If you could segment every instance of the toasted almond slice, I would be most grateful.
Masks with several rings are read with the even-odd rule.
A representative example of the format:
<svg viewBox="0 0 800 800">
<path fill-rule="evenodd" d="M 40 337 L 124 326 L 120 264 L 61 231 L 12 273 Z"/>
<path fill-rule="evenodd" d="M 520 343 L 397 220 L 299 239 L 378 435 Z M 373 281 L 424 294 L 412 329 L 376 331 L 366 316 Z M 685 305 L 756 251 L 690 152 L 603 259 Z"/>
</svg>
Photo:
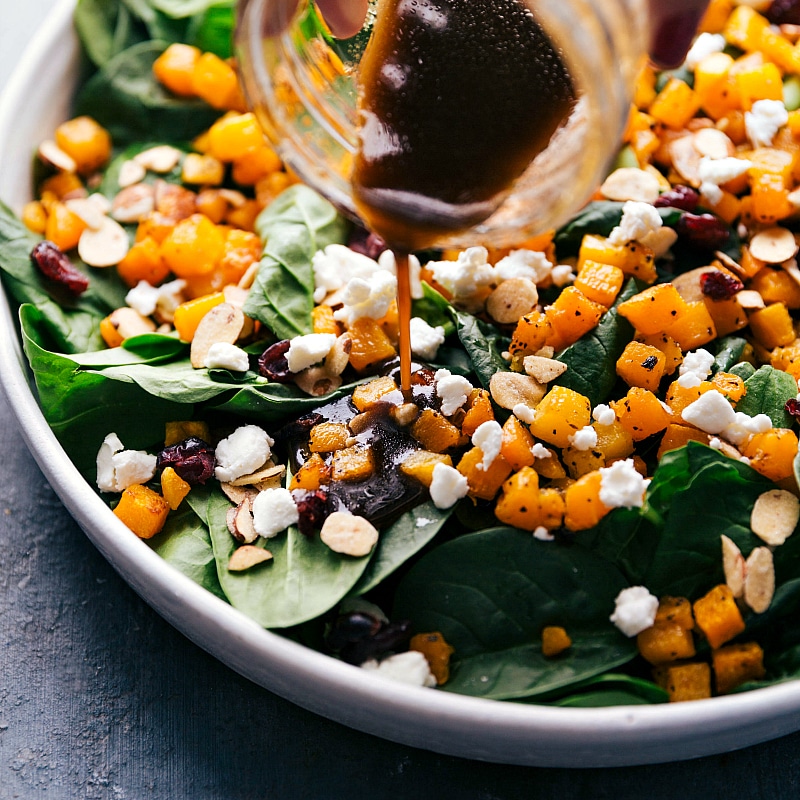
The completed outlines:
<svg viewBox="0 0 800 800">
<path fill-rule="evenodd" d="M 298 373 L 294 376 L 294 380 L 297 386 L 303 391 L 312 396 L 320 397 L 341 387 L 342 382 L 341 376 L 332 375 L 327 372 L 324 366 L 313 366 Z"/>
<path fill-rule="evenodd" d="M 241 208 L 247 201 L 246 196 L 241 192 L 234 190 L 224 188 L 219 190 L 219 196 L 225 200 L 234 208 Z"/>
<path fill-rule="evenodd" d="M 723 267 L 730 270 L 740 277 L 746 277 L 745 272 L 740 264 L 739 264 L 728 255 L 721 251 L 717 251 L 714 255 Z"/>
<path fill-rule="evenodd" d="M 728 457 L 737 460 L 741 460 L 743 456 L 742 454 L 735 446 L 724 440 L 720 439 L 718 448 L 719 452 Z"/>
<path fill-rule="evenodd" d="M 237 287 L 248 290 L 252 287 L 259 270 L 260 262 L 256 261 L 250 265 L 242 276 L 237 284 Z"/>
<path fill-rule="evenodd" d="M 165 173 L 169 172 L 176 167 L 180 160 L 182 155 L 181 151 L 168 145 L 159 145 L 143 151 L 134 156 L 134 161 L 146 170 L 158 173 Z"/>
<path fill-rule="evenodd" d="M 735 598 L 741 598 L 744 590 L 745 570 L 745 561 L 737 545 L 727 536 L 721 535 L 723 567 L 726 583 Z"/>
<path fill-rule="evenodd" d="M 247 570 L 259 564 L 269 561 L 273 559 L 273 554 L 269 550 L 250 544 L 245 544 L 234 551 L 228 563 L 228 570 L 232 572 L 239 572 Z"/>
<path fill-rule="evenodd" d="M 743 290 L 734 295 L 741 308 L 748 310 L 762 309 L 766 306 L 765 302 L 759 292 L 755 290 Z"/>
<path fill-rule="evenodd" d="M 414 403 L 403 403 L 390 409 L 390 414 L 397 425 L 403 427 L 409 425 L 415 421 L 419 415 L 420 411 L 419 407 Z"/>
<path fill-rule="evenodd" d="M 127 254 L 130 248 L 130 244 L 127 233 L 118 222 L 108 217 L 104 217 L 102 224 L 98 229 L 87 227 L 81 235 L 78 244 L 78 254 L 85 263 L 93 267 L 107 267 L 118 264 Z"/>
<path fill-rule="evenodd" d="M 123 339 L 127 339 L 133 336 L 149 333 L 154 331 L 156 327 L 154 322 L 148 318 L 144 317 L 131 307 L 121 307 L 113 311 L 109 316 L 109 320 L 111 324 L 118 332 Z"/>
<path fill-rule="evenodd" d="M 237 286 L 228 284 L 223 289 L 224 301 L 233 305 L 242 308 L 247 298 L 248 294 L 247 290 L 241 288 Z"/>
<path fill-rule="evenodd" d="M 329 548 L 335 552 L 356 557 L 366 556 L 371 552 L 378 540 L 378 531 L 369 521 L 364 518 L 349 513 L 337 511 L 330 514 L 326 519 L 320 532 L 320 538 Z"/>
<path fill-rule="evenodd" d="M 146 171 L 145 167 L 135 160 L 127 160 L 121 165 L 118 176 L 118 184 L 122 189 L 140 183 L 146 176 Z"/>
<path fill-rule="evenodd" d="M 705 156 L 713 159 L 719 159 L 735 155 L 736 150 L 733 142 L 724 132 L 716 128 L 705 128 L 698 131 L 694 134 L 694 145 L 701 156 Z"/>
<path fill-rule="evenodd" d="M 800 286 L 800 269 L 798 266 L 796 259 L 792 258 L 780 265 L 792 279 Z"/>
<path fill-rule="evenodd" d="M 770 264 L 778 264 L 793 258 L 798 251 L 798 246 L 792 232 L 785 228 L 778 226 L 759 231 L 751 240 L 749 246 L 751 255 L 757 259 Z"/>
<path fill-rule="evenodd" d="M 96 207 L 99 212 L 105 215 L 109 214 L 112 209 L 112 203 L 107 197 L 99 192 L 94 192 L 88 195 L 86 199 Z"/>
<path fill-rule="evenodd" d="M 546 345 L 536 351 L 535 355 L 545 358 L 552 358 L 555 352 L 553 346 Z"/>
<path fill-rule="evenodd" d="M 636 201 L 652 203 L 658 198 L 660 191 L 659 181 L 650 173 L 638 168 L 622 167 L 611 172 L 601 186 L 600 191 L 606 198 L 616 201 Z"/>
<path fill-rule="evenodd" d="M 490 381 L 490 392 L 494 401 L 501 407 L 511 411 L 516 405 L 521 403 L 533 408 L 539 404 L 547 389 L 544 385 L 528 375 L 511 372 L 498 372 L 493 375 Z"/>
<path fill-rule="evenodd" d="M 248 486 L 236 486 L 227 482 L 220 482 L 220 487 L 227 498 L 237 505 L 247 499 L 250 503 L 257 496 L 258 491 Z"/>
<path fill-rule="evenodd" d="M 85 222 L 88 227 L 94 230 L 99 230 L 103 225 L 106 215 L 101 211 L 96 202 L 90 200 L 89 197 L 68 199 L 64 201 L 67 208 Z"/>
<path fill-rule="evenodd" d="M 113 218 L 122 223 L 138 223 L 154 211 L 155 204 L 153 187 L 147 184 L 139 183 L 121 190 L 113 200 L 111 214 Z"/>
<path fill-rule="evenodd" d="M 754 505 L 750 520 L 750 525 L 752 532 L 768 545 L 773 546 L 780 546 L 792 535 L 800 520 L 800 502 L 796 496 L 785 490 L 776 489 L 765 492 L 759 496 Z"/>
<path fill-rule="evenodd" d="M 61 171 L 73 173 L 77 172 L 77 165 L 74 159 L 65 152 L 52 140 L 43 140 L 39 146 L 38 151 L 39 158 L 45 163 Z"/>
<path fill-rule="evenodd" d="M 684 301 L 691 302 L 703 301 L 704 297 L 702 290 L 701 281 L 702 275 L 706 273 L 719 272 L 720 270 L 712 266 L 706 266 L 693 269 L 675 276 L 671 282 L 676 290 Z"/>
<path fill-rule="evenodd" d="M 350 333 L 346 332 L 338 336 L 330 351 L 326 357 L 323 365 L 326 373 L 333 376 L 338 376 L 342 374 L 349 363 L 349 359 L 352 348 L 352 338 Z"/>
<path fill-rule="evenodd" d="M 501 324 L 507 324 L 516 323 L 520 317 L 528 313 L 535 308 L 538 302 L 538 291 L 534 282 L 528 278 L 518 277 L 503 281 L 489 296 L 486 301 L 486 311 L 495 321 Z"/>
<path fill-rule="evenodd" d="M 242 330 L 244 322 L 244 315 L 240 309 L 228 303 L 220 303 L 203 316 L 199 323 L 192 342 L 190 352 L 190 360 L 193 367 L 198 370 L 204 366 L 208 352 L 212 344 L 222 342 L 233 344 L 237 341 Z"/>
<path fill-rule="evenodd" d="M 700 186 L 699 170 L 700 154 L 695 146 L 693 134 L 672 140 L 669 146 L 669 152 L 673 166 L 683 179 L 696 188 Z"/>
<path fill-rule="evenodd" d="M 744 602 L 756 613 L 763 613 L 768 609 L 774 595 L 775 587 L 775 572 L 772 552 L 766 547 L 757 547 L 752 550 L 745 563 L 745 576 L 743 596 Z"/>
<path fill-rule="evenodd" d="M 246 544 L 250 544 L 258 538 L 258 532 L 255 530 L 251 505 L 250 500 L 246 499 L 235 508 L 234 527 L 236 532 L 235 537 Z"/>
<path fill-rule="evenodd" d="M 265 480 L 275 477 L 280 477 L 284 475 L 286 469 L 284 465 L 276 465 L 270 460 L 265 466 L 254 472 L 237 478 L 229 483 L 233 486 L 244 486 L 253 485 Z"/>
<path fill-rule="evenodd" d="M 567 369 L 567 365 L 554 359 L 537 356 L 525 356 L 523 360 L 523 365 L 526 373 L 540 383 L 546 384 L 554 380 L 564 373 Z"/>
</svg>

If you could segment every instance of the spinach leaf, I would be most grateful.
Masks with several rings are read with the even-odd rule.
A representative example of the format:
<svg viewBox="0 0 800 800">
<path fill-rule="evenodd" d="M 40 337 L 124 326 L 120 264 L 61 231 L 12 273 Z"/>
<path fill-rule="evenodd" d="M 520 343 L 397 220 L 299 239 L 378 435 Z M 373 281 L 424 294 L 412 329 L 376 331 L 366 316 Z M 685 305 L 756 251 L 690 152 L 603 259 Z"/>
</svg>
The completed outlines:
<svg viewBox="0 0 800 800">
<path fill-rule="evenodd" d="M 712 373 L 723 372 L 728 372 L 735 365 L 739 363 L 745 347 L 747 343 L 744 338 L 736 336 L 726 336 L 718 339 L 714 344 L 714 351 L 715 358 L 712 368 Z"/>
<path fill-rule="evenodd" d="M 598 707 L 612 705 L 625 705 L 656 704 L 668 702 L 668 695 L 666 691 L 650 681 L 620 673 L 607 673 L 584 681 L 573 689 L 569 695 L 553 700 L 548 704 L 564 707 Z"/>
<path fill-rule="evenodd" d="M 749 362 L 739 362 L 730 367 L 728 371 L 740 377 L 745 381 L 755 373 L 756 371 L 755 367 Z"/>
<path fill-rule="evenodd" d="M 232 3 L 224 3 L 219 5 L 212 5 L 203 12 L 191 18 L 187 29 L 186 40 L 204 52 L 211 52 L 223 59 L 230 58 L 233 54 L 233 36 L 235 24 L 235 17 Z"/>
<path fill-rule="evenodd" d="M 440 326 L 444 328 L 446 337 L 455 331 L 453 316 L 453 307 L 443 296 L 426 282 L 422 282 L 423 297 L 412 302 L 412 315 L 423 318 L 430 326 Z"/>
<path fill-rule="evenodd" d="M 440 510 L 432 502 L 428 501 L 408 511 L 387 529 L 381 532 L 378 544 L 367 568 L 353 591 L 354 594 L 363 594 L 371 590 L 432 540 L 450 516 L 452 509 Z"/>
<path fill-rule="evenodd" d="M 501 352 L 507 349 L 508 342 L 494 326 L 480 320 L 468 313 L 453 309 L 451 313 L 456 326 L 457 335 L 469 357 L 474 371 L 483 387 L 488 388 L 492 376 L 497 372 L 508 371 L 509 363 L 502 357 Z"/>
<path fill-rule="evenodd" d="M 188 351 L 189 345 L 176 337 L 168 334 L 148 333 L 131 337 L 118 347 L 78 354 L 70 354 L 69 358 L 78 366 L 100 369 L 107 367 L 146 363 L 154 364 L 184 355 Z"/>
<path fill-rule="evenodd" d="M 625 347 L 632 340 L 633 328 L 629 322 L 618 314 L 617 309 L 620 304 L 634 295 L 640 290 L 635 279 L 630 279 L 623 288 L 613 306 L 605 313 L 596 327 L 556 356 L 556 360 L 566 364 L 568 368 L 555 383 L 573 390 L 588 397 L 593 407 L 606 399 L 617 381 L 615 366 Z"/>
<path fill-rule="evenodd" d="M 621 634 L 609 620 L 617 593 L 628 584 L 613 565 L 578 545 L 567 547 L 541 542 L 512 528 L 497 528 L 459 537 L 432 550 L 413 566 L 398 587 L 393 617 L 413 619 L 416 631 L 439 630 L 455 649 L 451 678 L 444 690 L 497 699 L 532 697 L 566 687 L 630 661 L 636 653 L 635 643 Z M 573 641 L 572 647 L 557 659 L 547 659 L 541 654 L 540 635 L 546 625 L 564 625 Z"/>
<path fill-rule="evenodd" d="M 256 224 L 259 235 L 266 244 L 257 277 L 244 306 L 245 314 L 264 323 L 280 340 L 310 333 L 314 330 L 311 317 L 315 284 L 312 262 L 313 253 L 333 243 L 344 243 L 346 226 L 332 205 L 306 186 L 297 184 L 284 192 L 259 215 Z"/>
<path fill-rule="evenodd" d="M 149 38 L 140 22 L 123 3 L 110 3 L 105 0 L 79 0 L 74 13 L 73 21 L 84 51 L 95 66 L 102 67 L 116 54 L 138 42 Z"/>
<path fill-rule="evenodd" d="M 202 493 L 193 491 L 192 508 L 208 523 L 221 587 L 231 604 L 266 628 L 281 628 L 290 627 L 318 617 L 335 606 L 356 584 L 368 564 L 369 556 L 354 558 L 335 553 L 320 541 L 318 536 L 306 537 L 293 527 L 266 542 L 261 538 L 256 546 L 265 547 L 274 555 L 272 560 L 244 572 L 229 572 L 228 563 L 237 545 L 227 528 L 226 515 L 231 504 L 219 489 L 208 490 L 204 504 Z"/>
<path fill-rule="evenodd" d="M 147 544 L 166 561 L 192 580 L 222 599 L 226 599 L 222 591 L 217 574 L 216 565 L 209 532 L 203 521 L 189 508 L 185 508 L 170 514 L 163 530 L 153 538 L 147 540 Z"/>
<path fill-rule="evenodd" d="M 166 42 L 150 41 L 135 44 L 114 57 L 82 87 L 76 99 L 75 113 L 93 117 L 108 130 L 117 147 L 141 141 L 161 141 L 176 142 L 189 141 L 206 129 L 218 118 L 219 112 L 200 100 L 173 97 L 155 78 L 152 71 L 153 63 L 166 47 Z"/>
<path fill-rule="evenodd" d="M 621 688 L 610 687 L 583 693 L 574 694 L 552 703 L 552 705 L 563 707 L 588 708 L 596 708 L 625 705 L 647 705 L 652 703 L 635 692 Z M 658 702 L 667 702 L 666 698 Z"/>
<path fill-rule="evenodd" d="M 752 417 L 760 413 L 766 413 L 772 421 L 774 427 L 788 428 L 792 426 L 793 418 L 785 411 L 785 404 L 788 399 L 793 398 L 797 395 L 797 384 L 794 378 L 787 373 L 769 366 L 762 366 L 755 373 L 745 380 L 746 393 L 737 404 L 735 409 Z"/>
</svg>

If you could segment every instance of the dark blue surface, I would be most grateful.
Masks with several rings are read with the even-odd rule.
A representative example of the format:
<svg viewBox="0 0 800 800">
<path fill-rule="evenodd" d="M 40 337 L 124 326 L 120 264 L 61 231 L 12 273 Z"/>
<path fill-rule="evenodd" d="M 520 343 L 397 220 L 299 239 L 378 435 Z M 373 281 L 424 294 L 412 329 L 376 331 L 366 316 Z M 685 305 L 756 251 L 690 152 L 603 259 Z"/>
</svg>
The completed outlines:
<svg viewBox="0 0 800 800">
<path fill-rule="evenodd" d="M 771 800 L 800 797 L 800 734 L 727 755 L 683 763 L 625 769 L 594 770 L 538 769 L 469 762 L 390 743 L 350 730 L 302 710 L 239 677 L 172 629 L 134 594 L 99 555 L 61 505 L 25 448 L 4 398 L 0 395 L 0 764 L 0 800 L 46 798 L 57 800 L 222 800 L 334 798 L 474 798 L 482 800 L 521 798 L 648 798 Z"/>
</svg>

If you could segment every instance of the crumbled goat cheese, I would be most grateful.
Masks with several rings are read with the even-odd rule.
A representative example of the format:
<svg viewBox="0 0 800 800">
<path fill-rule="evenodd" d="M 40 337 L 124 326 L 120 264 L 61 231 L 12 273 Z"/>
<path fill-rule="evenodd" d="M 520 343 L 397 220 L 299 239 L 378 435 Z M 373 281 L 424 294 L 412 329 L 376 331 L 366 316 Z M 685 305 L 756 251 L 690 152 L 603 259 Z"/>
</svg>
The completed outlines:
<svg viewBox="0 0 800 800">
<path fill-rule="evenodd" d="M 312 264 L 315 281 L 315 289 L 313 298 L 316 303 L 322 303 L 328 294 L 342 288 L 352 279 L 357 277 L 367 278 L 379 268 L 377 262 L 362 254 L 356 252 L 341 244 L 330 244 L 325 249 L 316 252 L 312 258 Z"/>
<path fill-rule="evenodd" d="M 702 381 L 710 375 L 715 359 L 714 355 L 701 348 L 686 354 L 680 366 L 679 371 L 679 375 L 694 374 Z"/>
<path fill-rule="evenodd" d="M 496 277 L 500 281 L 521 277 L 530 279 L 535 283 L 540 283 L 550 275 L 553 265 L 542 252 L 522 249 L 513 251 L 495 264 Z"/>
<path fill-rule="evenodd" d="M 524 403 L 518 403 L 513 407 L 512 412 L 517 418 L 523 422 L 530 424 L 533 421 L 535 414 L 534 410 Z"/>
<path fill-rule="evenodd" d="M 410 339 L 412 352 L 420 358 L 428 361 L 435 359 L 439 346 L 445 341 L 445 332 L 442 326 L 431 326 L 423 319 L 419 317 L 412 317 L 410 321 Z"/>
<path fill-rule="evenodd" d="M 554 285 L 560 288 L 574 282 L 577 276 L 570 265 L 556 265 L 551 271 L 551 277 Z"/>
<path fill-rule="evenodd" d="M 717 437 L 711 437 L 708 444 L 711 449 L 718 450 L 722 449 L 722 441 Z"/>
<path fill-rule="evenodd" d="M 612 408 L 604 404 L 599 404 L 592 410 L 592 418 L 599 424 L 605 426 L 612 425 L 616 420 L 616 414 Z"/>
<path fill-rule="evenodd" d="M 698 176 L 701 182 L 700 191 L 712 204 L 718 203 L 722 198 L 722 191 L 719 186 L 742 175 L 753 165 L 751 161 L 734 157 L 728 157 L 713 159 L 706 156 L 701 158 L 698 168 Z"/>
<path fill-rule="evenodd" d="M 427 268 L 431 270 L 435 281 L 450 292 L 455 300 L 467 298 L 475 294 L 480 289 L 493 283 L 496 279 L 495 270 L 488 262 L 488 251 L 483 247 L 471 247 L 459 254 L 457 261 L 445 261 L 428 263 Z"/>
<path fill-rule="evenodd" d="M 245 425 L 238 428 L 218 443 L 215 452 L 216 465 L 215 476 L 220 482 L 228 482 L 253 472 L 265 464 L 271 454 L 271 446 L 275 443 L 264 430 L 255 425 Z"/>
<path fill-rule="evenodd" d="M 249 367 L 249 361 L 248 354 L 242 349 L 232 344 L 225 342 L 216 342 L 211 345 L 207 354 L 205 361 L 205 367 L 209 369 L 225 369 L 236 372 L 246 372 Z"/>
<path fill-rule="evenodd" d="M 374 659 L 368 660 L 361 664 L 361 668 L 373 672 L 385 678 L 407 684 L 429 688 L 436 686 L 436 680 L 431 671 L 427 660 L 421 652 L 411 650 L 386 657 L 379 662 Z"/>
<path fill-rule="evenodd" d="M 161 316 L 164 321 L 172 321 L 175 311 L 184 300 L 183 291 L 186 287 L 186 281 L 182 279 L 177 279 L 161 284 L 158 288 L 159 293 L 156 310 Z"/>
<path fill-rule="evenodd" d="M 683 65 L 687 70 L 692 71 L 708 56 L 718 52 L 722 52 L 727 44 L 724 35 L 703 32 L 698 36 L 687 54 Z"/>
<path fill-rule="evenodd" d="M 159 297 L 159 289 L 153 286 L 145 280 L 140 280 L 135 287 L 129 290 L 125 297 L 126 304 L 145 317 L 152 315 L 156 310 Z"/>
<path fill-rule="evenodd" d="M 530 450 L 536 459 L 544 459 L 552 457 L 553 453 L 544 445 L 537 441 Z"/>
<path fill-rule="evenodd" d="M 735 412 L 733 420 L 721 433 L 722 436 L 735 445 L 741 444 L 753 434 L 766 432 L 772 428 L 772 422 L 769 416 L 764 413 L 751 417 L 743 412 Z"/>
<path fill-rule="evenodd" d="M 291 340 L 286 356 L 289 370 L 295 374 L 323 360 L 329 353 L 336 341 L 336 334 L 313 333 L 296 337 Z"/>
<path fill-rule="evenodd" d="M 537 526 L 533 532 L 533 537 L 538 540 L 548 542 L 554 541 L 555 537 L 546 527 L 542 526 Z"/>
<path fill-rule="evenodd" d="M 651 481 L 645 478 L 636 470 L 632 458 L 615 462 L 608 467 L 600 469 L 601 477 L 599 496 L 602 503 L 611 508 L 622 507 L 627 508 L 642 507 L 644 499 L 644 494 Z"/>
<path fill-rule="evenodd" d="M 483 458 L 477 469 L 485 470 L 489 469 L 499 454 L 501 449 L 503 436 L 502 429 L 499 423 L 493 420 L 489 420 L 478 426 L 472 437 L 472 443 L 482 451 Z"/>
<path fill-rule="evenodd" d="M 688 372 L 679 376 L 676 381 L 681 388 L 689 389 L 699 387 L 703 381 L 695 372 Z"/>
<path fill-rule="evenodd" d="M 587 425 L 568 437 L 569 443 L 576 449 L 580 451 L 586 451 L 596 446 L 598 439 L 596 429 L 590 425 Z"/>
<path fill-rule="evenodd" d="M 105 437 L 96 458 L 98 488 L 105 492 L 122 492 L 130 486 L 136 484 L 143 484 L 150 480 L 155 473 L 157 461 L 156 457 L 143 451 L 125 450 L 121 441 L 115 433 L 111 433 Z"/>
<path fill-rule="evenodd" d="M 619 225 L 612 230 L 608 238 L 610 243 L 614 245 L 621 245 L 639 239 L 648 234 L 661 228 L 662 220 L 658 210 L 650 204 L 638 201 L 627 201 L 623 206 L 623 214 Z"/>
<path fill-rule="evenodd" d="M 343 307 L 334 313 L 335 319 L 343 321 L 349 326 L 358 319 L 366 317 L 378 320 L 386 314 L 397 293 L 397 277 L 386 270 L 378 269 L 368 278 L 354 278 L 349 281 L 344 289 L 342 297 Z"/>
<path fill-rule="evenodd" d="M 418 259 L 415 255 L 411 254 L 408 257 L 408 267 L 410 288 L 410 292 L 412 299 L 420 299 L 424 296 L 420 275 L 421 269 L 421 265 Z M 389 250 L 385 250 L 380 255 L 377 262 L 379 267 L 388 271 L 395 275 L 397 274 L 396 260 L 393 252 Z"/>
<path fill-rule="evenodd" d="M 693 402 L 683 409 L 681 415 L 684 420 L 710 434 L 719 434 L 735 421 L 735 411 L 725 396 L 717 390 L 713 389 L 706 392 Z"/>
<path fill-rule="evenodd" d="M 453 375 L 447 369 L 440 369 L 435 373 L 436 389 L 437 396 L 442 400 L 441 413 L 446 416 L 450 416 L 466 402 L 468 394 L 472 391 L 473 386 L 464 376 Z"/>
<path fill-rule="evenodd" d="M 745 127 L 747 136 L 753 147 L 767 147 L 771 145 L 774 137 L 780 128 L 788 122 L 788 112 L 782 100 L 771 100 L 765 99 L 754 102 L 751 111 L 745 112 Z"/>
<path fill-rule="evenodd" d="M 289 490 L 282 488 L 270 488 L 260 492 L 253 501 L 252 505 L 254 528 L 259 535 L 265 538 L 271 538 L 299 520 L 299 510 Z"/>
<path fill-rule="evenodd" d="M 432 480 L 429 490 L 431 499 L 436 507 L 442 509 L 450 508 L 459 500 L 467 495 L 469 489 L 467 479 L 455 468 L 443 463 L 437 463 L 434 467 L 432 474 Z"/>
<path fill-rule="evenodd" d="M 629 637 L 634 637 L 654 624 L 659 602 L 644 586 L 633 586 L 620 591 L 615 600 L 615 609 L 610 619 L 622 633 Z"/>
</svg>

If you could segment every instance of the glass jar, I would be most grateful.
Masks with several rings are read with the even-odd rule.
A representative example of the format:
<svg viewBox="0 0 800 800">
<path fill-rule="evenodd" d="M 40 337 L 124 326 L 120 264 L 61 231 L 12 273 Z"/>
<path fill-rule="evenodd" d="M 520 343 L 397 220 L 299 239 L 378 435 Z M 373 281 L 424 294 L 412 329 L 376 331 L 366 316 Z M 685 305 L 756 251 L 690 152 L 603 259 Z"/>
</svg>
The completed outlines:
<svg viewBox="0 0 800 800">
<path fill-rule="evenodd" d="M 526 0 L 540 25 L 561 52 L 579 96 L 572 115 L 514 185 L 512 192 L 489 218 L 472 229 L 447 238 L 441 245 L 462 246 L 479 243 L 502 248 L 521 240 L 562 223 L 589 198 L 603 178 L 618 147 L 628 117 L 635 78 L 645 54 L 647 27 L 645 0 Z M 376 3 L 372 1 L 363 30 L 350 40 L 337 40 L 331 36 L 312 3 L 302 0 L 288 25 L 274 22 L 286 14 L 287 3 L 282 0 L 239 0 L 236 48 L 246 96 L 272 144 L 293 171 L 352 219 L 358 219 L 351 191 L 350 172 L 358 146 L 358 64 L 373 25 Z"/>
</svg>

